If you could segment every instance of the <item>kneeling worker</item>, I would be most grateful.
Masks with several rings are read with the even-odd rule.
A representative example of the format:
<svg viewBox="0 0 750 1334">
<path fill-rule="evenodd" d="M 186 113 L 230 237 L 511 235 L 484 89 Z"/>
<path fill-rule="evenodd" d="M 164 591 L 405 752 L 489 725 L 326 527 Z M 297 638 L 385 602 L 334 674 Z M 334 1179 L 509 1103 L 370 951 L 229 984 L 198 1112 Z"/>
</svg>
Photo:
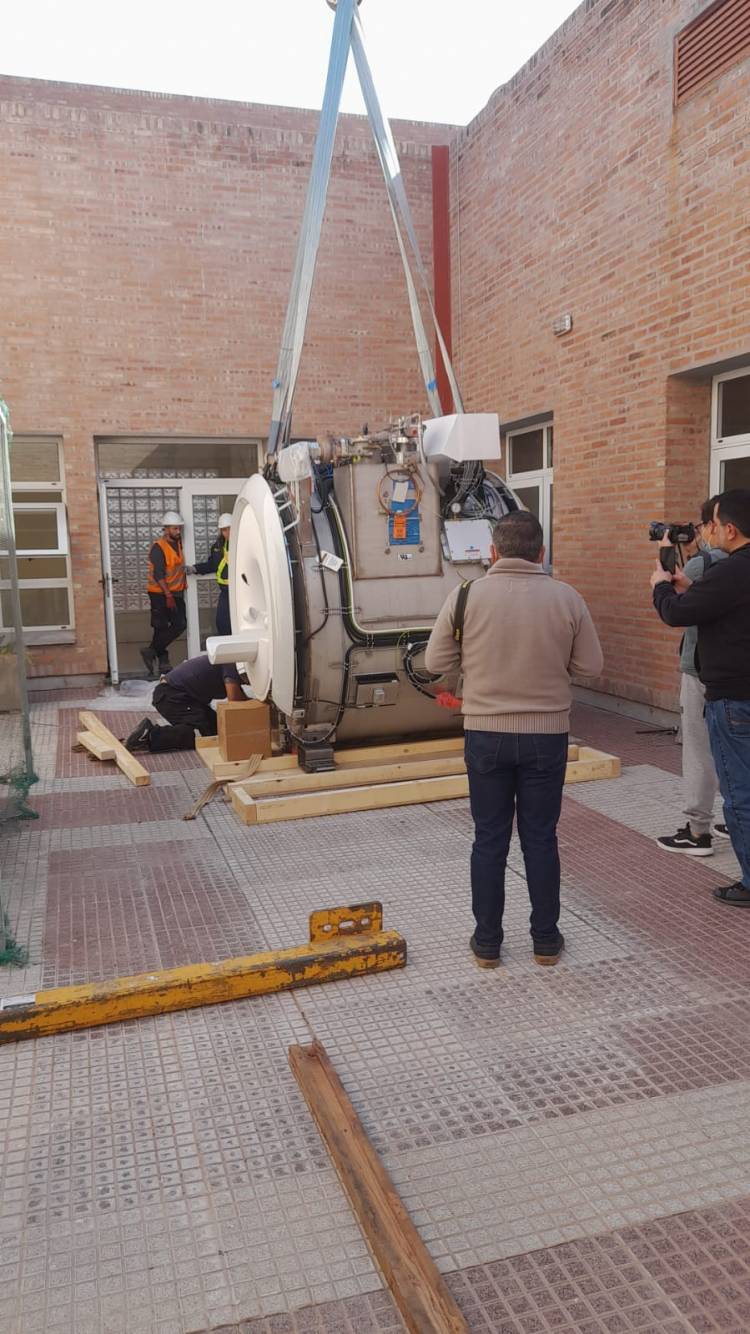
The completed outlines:
<svg viewBox="0 0 750 1334">
<path fill-rule="evenodd" d="M 240 702 L 246 699 L 241 683 L 243 679 L 234 665 L 212 665 L 205 654 L 185 661 L 166 675 L 155 688 L 152 700 L 153 706 L 170 725 L 166 726 L 155 725 L 149 718 L 143 718 L 124 743 L 129 751 L 148 751 L 154 753 L 194 749 L 196 729 L 202 736 L 216 736 L 218 728 L 217 716 L 210 703 L 227 699 Z"/>
</svg>

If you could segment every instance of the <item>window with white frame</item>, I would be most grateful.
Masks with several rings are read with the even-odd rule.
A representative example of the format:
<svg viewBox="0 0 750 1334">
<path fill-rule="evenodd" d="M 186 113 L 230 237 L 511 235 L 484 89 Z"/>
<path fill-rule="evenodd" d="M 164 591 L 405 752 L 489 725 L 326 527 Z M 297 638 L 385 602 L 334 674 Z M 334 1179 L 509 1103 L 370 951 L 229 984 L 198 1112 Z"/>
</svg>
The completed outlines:
<svg viewBox="0 0 750 1334">
<path fill-rule="evenodd" d="M 65 494 L 65 485 L 61 439 L 51 436 L 14 434 L 11 445 L 11 477 L 19 591 L 23 624 L 31 644 L 70 638 L 74 627 L 74 616 Z M 11 619 L 8 559 L 0 554 L 0 623 L 9 624 Z"/>
<path fill-rule="evenodd" d="M 750 360 L 747 365 L 715 377 L 713 384 L 712 413 L 711 488 L 713 494 L 732 488 L 750 488 Z"/>
<path fill-rule="evenodd" d="M 521 504 L 538 518 L 542 526 L 546 553 L 546 563 L 551 567 L 553 559 L 553 422 L 549 421 L 510 431 L 506 435 L 507 480 Z"/>
</svg>

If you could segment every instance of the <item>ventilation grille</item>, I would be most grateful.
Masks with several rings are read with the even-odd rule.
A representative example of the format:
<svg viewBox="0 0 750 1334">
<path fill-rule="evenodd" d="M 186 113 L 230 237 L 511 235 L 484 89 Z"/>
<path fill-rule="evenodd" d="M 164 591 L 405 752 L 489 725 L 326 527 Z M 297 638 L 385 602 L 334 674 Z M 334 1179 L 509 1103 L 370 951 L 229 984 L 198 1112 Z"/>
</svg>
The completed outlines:
<svg viewBox="0 0 750 1334">
<path fill-rule="evenodd" d="M 750 52 L 750 0 L 717 0 L 677 35 L 675 53 L 675 101 L 678 105 L 721 71 Z"/>
</svg>

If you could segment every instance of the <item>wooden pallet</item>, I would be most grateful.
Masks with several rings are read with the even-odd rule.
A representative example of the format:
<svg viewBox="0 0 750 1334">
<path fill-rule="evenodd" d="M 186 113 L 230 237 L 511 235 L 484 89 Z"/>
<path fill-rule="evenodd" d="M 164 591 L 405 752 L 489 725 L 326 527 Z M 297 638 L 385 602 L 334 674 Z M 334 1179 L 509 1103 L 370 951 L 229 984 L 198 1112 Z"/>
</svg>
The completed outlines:
<svg viewBox="0 0 750 1334">
<path fill-rule="evenodd" d="M 468 783 L 463 756 L 463 736 L 437 740 L 355 748 L 337 751 L 335 771 L 310 774 L 301 771 L 295 755 L 278 756 L 262 761 L 253 777 L 245 779 L 239 771 L 247 762 L 222 762 L 214 739 L 201 739 L 197 750 L 216 780 L 227 780 L 233 808 L 245 824 L 266 823 L 340 813 L 467 797 Z M 620 759 L 577 743 L 570 746 L 566 778 L 567 784 L 620 776 Z"/>
</svg>

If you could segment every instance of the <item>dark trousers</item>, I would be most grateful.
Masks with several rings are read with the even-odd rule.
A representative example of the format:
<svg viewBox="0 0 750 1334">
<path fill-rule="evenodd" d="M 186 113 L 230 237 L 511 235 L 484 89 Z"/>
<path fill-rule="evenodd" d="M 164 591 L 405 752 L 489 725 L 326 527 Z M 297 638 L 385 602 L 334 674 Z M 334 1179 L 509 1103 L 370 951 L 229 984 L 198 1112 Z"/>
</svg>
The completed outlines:
<svg viewBox="0 0 750 1334">
<path fill-rule="evenodd" d="M 466 730 L 465 751 L 475 837 L 471 857 L 472 908 L 476 922 L 476 945 L 490 950 L 498 948 L 503 938 L 502 922 L 505 900 L 505 869 L 515 813 L 531 902 L 530 931 L 535 943 L 555 942 L 560 908 L 560 864 L 556 829 L 560 814 L 568 748 L 568 734 L 519 734 Z"/>
<path fill-rule="evenodd" d="M 187 622 L 184 595 L 174 594 L 175 608 L 171 611 L 167 606 L 165 594 L 148 593 L 151 606 L 150 622 L 153 632 L 150 647 L 159 658 L 165 657 L 170 644 L 182 635 L 186 628 Z"/>
<path fill-rule="evenodd" d="M 742 884 L 750 890 L 750 701 L 723 700 L 707 701 L 705 705 L 705 716 L 711 748 L 722 797 L 724 818 L 734 851 L 740 865 Z"/>
<path fill-rule="evenodd" d="M 153 752 L 162 752 L 195 749 L 195 730 L 203 736 L 213 736 L 217 734 L 217 716 L 210 706 L 199 703 L 185 691 L 162 681 L 155 689 L 152 699 L 153 706 L 171 725 L 154 727 L 149 734 L 149 749 Z"/>
<path fill-rule="evenodd" d="M 216 624 L 217 634 L 222 635 L 231 635 L 231 624 L 229 602 L 229 595 L 228 586 L 220 586 L 219 596 L 216 607 Z"/>
</svg>

